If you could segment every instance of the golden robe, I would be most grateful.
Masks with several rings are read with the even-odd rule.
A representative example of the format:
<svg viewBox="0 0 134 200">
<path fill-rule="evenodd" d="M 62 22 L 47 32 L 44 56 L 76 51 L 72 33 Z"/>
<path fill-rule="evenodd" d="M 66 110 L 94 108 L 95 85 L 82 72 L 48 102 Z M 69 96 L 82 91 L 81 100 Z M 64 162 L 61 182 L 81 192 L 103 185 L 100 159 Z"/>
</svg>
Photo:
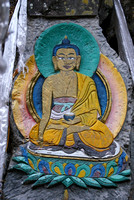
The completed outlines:
<svg viewBox="0 0 134 200">
<path fill-rule="evenodd" d="M 81 118 L 81 122 L 74 124 L 75 127 L 75 125 L 79 126 L 83 126 L 85 125 L 90 127 L 90 130 L 87 130 L 80 132 L 77 133 L 81 141 L 87 146 L 88 146 L 98 151 L 102 151 L 109 147 L 113 140 L 113 136 L 107 126 L 98 120 L 97 121 L 97 116 L 98 112 L 101 116 L 101 111 L 99 103 L 96 89 L 94 81 L 89 77 L 79 73 L 75 73 L 77 74 L 78 86 L 77 99 L 72 108 L 71 111 L 73 113 Z M 46 128 L 43 135 L 43 141 L 44 146 L 49 146 L 58 145 L 60 142 L 63 132 L 63 130 L 51 129 L 47 129 L 47 127 Z M 36 124 L 32 129 L 29 136 L 32 143 L 39 145 L 38 137 L 39 129 L 39 124 Z M 65 145 L 69 147 L 75 144 L 74 138 L 74 134 L 76 134 L 76 133 L 72 133 L 66 137 Z M 57 124 L 64 125 L 65 128 L 69 128 L 67 127 L 71 126 L 63 122 L 63 119 L 55 120 L 50 118 L 47 125 L 53 124 Z"/>
</svg>

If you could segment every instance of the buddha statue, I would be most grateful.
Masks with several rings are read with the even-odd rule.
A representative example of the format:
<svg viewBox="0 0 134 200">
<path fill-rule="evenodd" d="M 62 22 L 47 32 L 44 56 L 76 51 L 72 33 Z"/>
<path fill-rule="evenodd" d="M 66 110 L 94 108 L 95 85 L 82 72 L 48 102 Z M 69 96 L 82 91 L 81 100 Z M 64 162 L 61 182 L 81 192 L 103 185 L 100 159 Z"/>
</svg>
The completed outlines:
<svg viewBox="0 0 134 200">
<path fill-rule="evenodd" d="M 53 50 L 53 55 L 52 59 L 55 71 L 59 70 L 59 73 L 50 76 L 45 79 L 42 89 L 42 118 L 40 122 L 33 127 L 30 133 L 29 137 L 31 142 L 36 145 L 42 147 L 59 147 L 57 146 L 65 147 L 68 149 L 74 148 L 78 149 L 80 147 L 87 151 L 88 154 L 88 149 L 92 149 L 96 151 L 101 152 L 106 151 L 113 142 L 113 135 L 105 124 L 98 120 L 98 116 L 101 116 L 101 111 L 98 98 L 95 84 L 93 80 L 94 79 L 75 71 L 79 71 L 80 63 L 81 59 L 80 52 L 79 48 L 75 45 L 70 43 L 70 42 L 66 35 L 61 44 L 55 46 Z"/>
<path fill-rule="evenodd" d="M 18 163 L 13 168 L 27 173 L 28 177 L 23 183 L 35 182 L 32 187 L 43 185 L 50 182 L 49 186 L 61 183 L 68 187 L 74 183 L 81 187 L 92 186 L 96 187 L 107 186 L 116 186 L 115 182 L 129 180 L 130 170 L 127 169 L 128 163 L 128 156 L 118 143 L 112 139 L 117 136 L 123 124 L 127 109 L 127 95 L 124 82 L 120 74 L 108 58 L 100 53 L 97 42 L 89 32 L 79 25 L 70 23 L 62 23 L 49 28 L 42 33 L 35 45 L 35 54 L 30 57 L 26 64 L 29 70 L 27 74 L 20 73 L 15 81 L 12 93 L 12 107 L 14 120 L 21 133 L 26 139 L 27 142 L 18 149 L 22 150 L 12 160 Z"/>
</svg>

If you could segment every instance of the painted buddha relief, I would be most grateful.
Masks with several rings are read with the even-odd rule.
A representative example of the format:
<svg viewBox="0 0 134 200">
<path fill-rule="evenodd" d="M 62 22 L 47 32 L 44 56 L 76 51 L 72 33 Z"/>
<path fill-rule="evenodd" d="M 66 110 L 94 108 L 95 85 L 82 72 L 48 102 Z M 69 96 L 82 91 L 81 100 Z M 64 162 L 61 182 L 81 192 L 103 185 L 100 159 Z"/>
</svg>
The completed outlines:
<svg viewBox="0 0 134 200">
<path fill-rule="evenodd" d="M 35 47 L 35 59 L 33 55 L 26 64 L 29 68 L 29 73 L 25 76 L 25 85 L 22 73 L 18 77 L 12 93 L 13 103 L 13 112 L 15 121 L 23 136 L 29 140 L 26 151 L 33 155 L 36 162 L 32 162 L 32 168 L 40 170 L 40 166 L 45 166 L 49 173 L 47 174 L 57 174 L 57 165 L 61 171 L 59 175 L 68 173 L 66 169 L 71 169 L 74 176 L 79 177 L 104 177 L 121 173 L 126 168 L 128 158 L 125 152 L 121 149 L 119 145 L 114 139 L 120 130 L 125 118 L 126 112 L 127 97 L 126 92 L 125 85 L 120 75 L 109 60 L 105 56 L 101 55 L 97 42 L 89 32 L 80 26 L 73 24 L 60 24 L 52 27 L 43 32 L 37 41 Z M 85 169 L 86 161 L 84 165 L 75 166 L 77 159 L 82 160 L 88 160 L 88 167 Z M 22 80 L 21 95 L 17 96 L 16 92 L 18 88 L 17 82 L 20 86 Z M 61 158 L 55 163 L 47 162 L 51 156 L 54 158 Z M 81 170 L 86 170 L 84 174 L 79 176 Z M 116 90 L 117 98 L 114 98 L 115 93 L 114 88 L 119 90 Z M 93 175 L 96 174 L 95 169 L 99 171 L 99 175 Z M 67 165 L 61 166 L 63 162 L 67 162 Z M 97 159 L 101 159 L 102 163 L 100 164 Z M 107 168 L 110 161 L 110 166 L 106 172 Z M 17 101 L 23 97 L 23 101 Z M 113 76 L 115 80 L 113 86 Z M 37 158 L 40 154 L 41 159 Z M 19 120 L 24 122 L 20 124 Z M 66 161 L 62 160 L 66 157 Z M 34 167 L 38 162 L 38 166 Z M 117 107 L 122 104 L 122 107 Z M 37 159 L 42 160 L 37 162 Z M 69 184 L 65 183 L 66 187 Z M 79 32 L 79 39 L 77 36 Z M 20 117 L 18 120 L 18 113 Z M 94 159 L 92 163 L 90 161 Z M 116 169 L 114 170 L 113 165 Z M 77 172 L 77 167 L 79 172 Z"/>
<path fill-rule="evenodd" d="M 88 151 L 88 147 L 95 149 L 99 151 L 103 150 L 111 145 L 113 140 L 113 136 L 109 129 L 101 122 L 97 120 L 97 116 L 101 115 L 101 111 L 97 95 L 97 93 L 94 81 L 89 77 L 77 72 L 74 72 L 75 67 L 79 71 L 81 57 L 79 48 L 75 45 L 71 44 L 66 35 L 61 44 L 55 46 L 53 52 L 53 56 L 52 58 L 55 69 L 60 71 L 58 74 L 50 76 L 46 79 L 43 85 L 42 90 L 42 118 L 39 124 L 35 125 L 31 131 L 29 136 L 31 142 L 37 145 L 50 146 L 56 146 L 61 145 L 61 139 L 63 142 L 65 147 L 73 148 L 74 146 L 77 150 L 81 146 Z"/>
</svg>

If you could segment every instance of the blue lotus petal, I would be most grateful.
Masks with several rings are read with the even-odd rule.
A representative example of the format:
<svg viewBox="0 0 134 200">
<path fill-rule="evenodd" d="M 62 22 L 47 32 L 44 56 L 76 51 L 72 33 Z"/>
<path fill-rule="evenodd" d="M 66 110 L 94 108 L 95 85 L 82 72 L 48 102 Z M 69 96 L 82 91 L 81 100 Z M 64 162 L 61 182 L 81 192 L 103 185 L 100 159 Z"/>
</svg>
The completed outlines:
<svg viewBox="0 0 134 200">
<path fill-rule="evenodd" d="M 76 170 L 75 166 L 71 163 L 70 163 L 66 165 L 65 168 L 65 174 L 68 175 L 75 175 L 76 171 Z M 69 169 L 71 172 L 72 173 L 69 173 Z"/>
<path fill-rule="evenodd" d="M 41 162 L 40 160 L 38 167 L 41 173 L 50 174 L 52 174 L 50 170 L 49 165 L 46 161 L 42 160 Z"/>
<path fill-rule="evenodd" d="M 119 158 L 118 165 L 118 169 L 117 174 L 121 172 L 123 165 L 125 160 L 126 154 L 124 151 Z"/>
<path fill-rule="evenodd" d="M 94 166 L 91 171 L 90 177 L 104 177 L 105 175 L 105 168 L 102 164 L 98 164 Z"/>
</svg>

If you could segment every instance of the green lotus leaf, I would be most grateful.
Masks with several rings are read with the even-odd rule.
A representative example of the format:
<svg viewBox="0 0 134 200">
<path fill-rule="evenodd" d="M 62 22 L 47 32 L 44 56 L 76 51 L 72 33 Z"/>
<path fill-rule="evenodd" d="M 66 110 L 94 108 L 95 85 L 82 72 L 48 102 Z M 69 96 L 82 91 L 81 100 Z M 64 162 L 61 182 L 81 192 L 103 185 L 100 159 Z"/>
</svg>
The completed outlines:
<svg viewBox="0 0 134 200">
<path fill-rule="evenodd" d="M 86 188 L 87 188 L 86 184 L 84 183 L 82 179 L 78 178 L 79 177 L 70 176 L 71 180 L 76 184 L 81 187 Z"/>
<path fill-rule="evenodd" d="M 131 174 L 131 170 L 129 169 L 124 171 L 123 171 L 119 174 L 125 176 L 129 176 Z"/>
<path fill-rule="evenodd" d="M 115 160 L 108 162 L 106 169 L 106 172 L 105 177 L 107 177 L 111 168 L 115 169 L 114 170 L 113 174 L 116 174 L 118 169 L 118 166 L 116 162 L 115 161 Z"/>
<path fill-rule="evenodd" d="M 77 168 L 77 171 L 75 175 L 77 177 L 82 170 L 86 171 L 85 172 L 85 177 L 88 177 L 90 173 L 90 169 L 89 166 L 88 166 L 85 164 L 82 165 Z"/>
<path fill-rule="evenodd" d="M 12 160 L 16 162 L 21 163 L 21 162 L 27 164 L 28 164 L 24 157 L 22 156 L 16 156 L 18 157 L 13 157 Z"/>
<path fill-rule="evenodd" d="M 69 178 L 67 178 L 61 182 L 67 187 L 71 186 L 73 183 L 73 181 Z"/>
<path fill-rule="evenodd" d="M 56 175 L 45 175 L 41 177 L 32 185 L 33 188 L 39 186 L 39 185 L 43 185 L 51 181 L 55 178 Z"/>
<path fill-rule="evenodd" d="M 52 164 L 51 169 L 54 174 L 56 173 L 57 175 L 64 174 L 65 174 L 63 167 L 63 166 L 60 162 L 56 162 Z M 58 173 L 55 171 L 55 167 L 57 167 L 58 168 L 60 173 Z"/>
<path fill-rule="evenodd" d="M 106 178 L 96 178 L 94 179 L 100 183 L 98 184 L 108 187 L 117 187 L 117 185 L 113 182 L 110 180 Z"/>
<path fill-rule="evenodd" d="M 95 187 L 99 188 L 103 188 L 102 187 L 95 179 L 91 178 L 82 178 L 82 179 L 85 183 L 86 185 Z"/>
<path fill-rule="evenodd" d="M 36 181 L 44 174 L 42 173 L 38 173 L 30 175 L 27 179 L 24 180 L 23 184 L 25 184 Z"/>
<path fill-rule="evenodd" d="M 28 160 L 29 158 L 32 162 L 34 166 L 34 168 L 37 172 L 38 170 L 37 163 L 37 159 L 36 161 L 35 157 L 28 153 Z"/>
<path fill-rule="evenodd" d="M 126 177 L 122 175 L 113 175 L 110 177 L 108 177 L 108 179 L 114 182 L 120 182 L 130 180 L 130 178 L 128 177 Z"/>
<path fill-rule="evenodd" d="M 24 163 L 20 163 L 16 165 L 12 168 L 15 169 L 16 169 L 24 172 L 28 174 L 34 174 L 37 172 L 34 170 L 28 165 Z"/>
<path fill-rule="evenodd" d="M 49 187 L 61 182 L 65 179 L 66 179 L 66 176 L 64 175 L 59 175 L 61 176 L 56 176 L 51 182 L 48 186 Z"/>
</svg>

